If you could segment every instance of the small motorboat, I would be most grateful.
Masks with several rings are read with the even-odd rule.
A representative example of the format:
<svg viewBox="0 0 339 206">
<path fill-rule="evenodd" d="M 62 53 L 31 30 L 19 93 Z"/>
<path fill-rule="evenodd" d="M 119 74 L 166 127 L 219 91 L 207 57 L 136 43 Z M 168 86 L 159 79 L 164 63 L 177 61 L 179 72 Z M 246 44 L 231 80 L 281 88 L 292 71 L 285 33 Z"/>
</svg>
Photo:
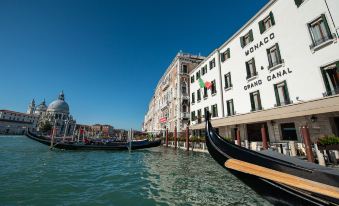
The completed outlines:
<svg viewBox="0 0 339 206">
<path fill-rule="evenodd" d="M 279 153 L 267 150 L 262 152 L 253 151 L 237 145 L 222 138 L 211 125 L 210 118 L 210 112 L 205 113 L 206 125 L 206 143 L 210 154 L 218 163 L 259 194 L 275 205 L 301 205 L 305 206 L 322 205 L 339 205 L 339 171 L 337 170 L 321 166 L 291 157 L 279 154 Z"/>
<path fill-rule="evenodd" d="M 153 141 L 145 140 L 132 141 L 131 143 L 127 142 L 118 142 L 114 141 L 102 142 L 95 141 L 77 142 L 73 142 L 69 141 L 69 142 L 58 141 L 52 144 L 54 148 L 69 150 L 127 150 L 130 148 L 131 150 L 142 149 L 160 146 L 161 145 L 161 141 L 162 140 L 158 139 Z M 31 139 L 39 142 L 46 145 L 51 145 L 51 142 L 50 138 L 45 137 L 34 134 L 29 131 L 27 131 L 26 136 Z"/>
</svg>

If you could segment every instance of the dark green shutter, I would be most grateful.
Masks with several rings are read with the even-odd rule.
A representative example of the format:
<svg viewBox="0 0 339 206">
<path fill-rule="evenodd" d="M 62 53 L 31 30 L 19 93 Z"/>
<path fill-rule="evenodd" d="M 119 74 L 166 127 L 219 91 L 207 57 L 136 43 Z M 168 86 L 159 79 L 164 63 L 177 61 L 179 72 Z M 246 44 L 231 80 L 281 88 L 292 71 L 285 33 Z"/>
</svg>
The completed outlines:
<svg viewBox="0 0 339 206">
<path fill-rule="evenodd" d="M 311 24 L 306 24 L 308 25 L 308 29 L 312 40 L 313 45 L 315 45 L 315 41 L 312 33 L 312 28 Z"/>
<path fill-rule="evenodd" d="M 277 104 L 277 106 L 278 106 L 282 105 L 280 104 L 280 100 L 278 92 L 277 84 L 274 85 L 274 90 Z"/>
<path fill-rule="evenodd" d="M 230 101 L 226 101 L 227 107 L 227 113 L 229 117 L 230 115 Z"/>
<path fill-rule="evenodd" d="M 229 86 L 232 87 L 231 73 L 229 71 Z M 339 67 L 337 65 L 337 71 L 339 71 Z M 339 63 L 339 62 L 338 61 L 338 63 Z"/>
<path fill-rule="evenodd" d="M 327 94 L 328 92 L 329 94 L 331 90 L 330 87 L 326 74 L 326 70 L 323 69 L 325 68 L 321 68 L 321 71 L 325 85 Z M 337 66 L 338 68 L 338 64 L 337 62 Z"/>
<path fill-rule="evenodd" d="M 265 22 L 261 21 L 257 24 L 259 24 L 260 34 L 262 34 L 265 30 L 264 23 Z"/>
<path fill-rule="evenodd" d="M 328 24 L 325 14 L 322 14 L 321 17 L 324 23 L 328 37 L 331 37 L 332 36 L 331 31 Z"/>
<path fill-rule="evenodd" d="M 224 62 L 225 60 L 225 53 L 221 53 L 221 62 Z"/>
<path fill-rule="evenodd" d="M 255 107 L 253 95 L 253 93 L 250 93 L 250 97 L 251 107 L 252 112 L 255 108 L 253 107 Z"/>
<path fill-rule="evenodd" d="M 256 69 L 255 60 L 253 56 L 252 61 L 253 61 L 254 73 L 256 73 Z"/>
<path fill-rule="evenodd" d="M 336 64 L 336 72 L 339 73 L 339 61 L 337 61 Z"/>
<path fill-rule="evenodd" d="M 302 4 L 304 0 L 294 0 L 296 5 L 297 5 L 298 8 L 301 4 Z"/>
<path fill-rule="evenodd" d="M 242 49 L 244 46 L 244 37 L 242 37 L 244 36 L 240 37 L 240 41 Z"/>
<path fill-rule="evenodd" d="M 247 78 L 250 77 L 250 71 L 248 62 L 245 63 L 246 65 Z"/>
<path fill-rule="evenodd" d="M 227 51 L 228 58 L 230 58 L 230 48 L 228 48 Z"/>
<path fill-rule="evenodd" d="M 285 103 L 290 103 L 290 98 L 287 85 L 286 80 L 284 82 L 284 92 L 286 96 L 285 97 Z"/>
<path fill-rule="evenodd" d="M 280 50 L 278 43 L 276 43 L 276 47 L 278 55 L 279 61 L 279 63 L 282 63 L 281 55 Z"/>
<path fill-rule="evenodd" d="M 252 28 L 249 32 L 249 37 L 251 42 L 254 40 L 253 35 L 253 33 Z"/>
<path fill-rule="evenodd" d="M 269 67 L 272 67 L 272 60 L 270 54 L 270 49 L 266 49 L 269 62 Z"/>
<path fill-rule="evenodd" d="M 270 12 L 270 15 L 269 13 L 272 25 L 275 25 L 275 21 L 274 17 L 273 12 Z"/>
<path fill-rule="evenodd" d="M 261 108 L 262 110 L 261 100 L 260 93 L 258 89 L 257 92 L 258 96 L 257 94 L 258 100 L 258 104 L 260 105 L 258 105 L 260 110 Z"/>
</svg>

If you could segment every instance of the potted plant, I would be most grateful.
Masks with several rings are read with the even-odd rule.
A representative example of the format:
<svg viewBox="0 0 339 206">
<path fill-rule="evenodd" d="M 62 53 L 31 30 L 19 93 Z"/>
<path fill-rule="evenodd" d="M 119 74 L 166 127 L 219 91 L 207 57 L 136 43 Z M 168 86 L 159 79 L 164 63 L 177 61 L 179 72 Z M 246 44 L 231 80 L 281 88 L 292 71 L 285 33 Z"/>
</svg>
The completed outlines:
<svg viewBox="0 0 339 206">
<path fill-rule="evenodd" d="M 339 150 L 339 137 L 338 137 L 334 135 L 328 135 L 330 136 L 325 136 L 318 139 L 317 143 L 319 147 L 319 149 L 334 150 Z"/>
</svg>

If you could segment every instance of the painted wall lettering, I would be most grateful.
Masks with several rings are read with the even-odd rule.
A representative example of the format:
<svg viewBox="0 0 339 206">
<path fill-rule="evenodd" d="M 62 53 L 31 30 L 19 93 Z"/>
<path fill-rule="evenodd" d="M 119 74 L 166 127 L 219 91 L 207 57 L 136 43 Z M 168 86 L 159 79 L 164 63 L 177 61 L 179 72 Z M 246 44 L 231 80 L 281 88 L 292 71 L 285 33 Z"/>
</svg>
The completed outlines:
<svg viewBox="0 0 339 206">
<path fill-rule="evenodd" d="M 290 68 L 286 68 L 288 69 L 284 69 L 280 71 L 274 73 L 268 76 L 267 77 L 267 81 L 270 81 L 281 77 L 286 75 L 290 73 L 292 73 L 292 69 L 291 71 Z"/>
<path fill-rule="evenodd" d="M 262 80 L 258 80 L 256 81 L 255 81 L 251 83 L 244 86 L 244 90 L 245 90 L 258 86 L 262 84 Z"/>
<path fill-rule="evenodd" d="M 270 34 L 270 35 L 266 37 L 261 41 L 255 44 L 247 50 L 246 49 L 245 54 L 246 56 L 250 54 L 251 53 L 252 53 L 261 47 L 265 44 L 267 44 L 267 43 L 275 38 L 275 34 L 273 33 Z"/>
</svg>

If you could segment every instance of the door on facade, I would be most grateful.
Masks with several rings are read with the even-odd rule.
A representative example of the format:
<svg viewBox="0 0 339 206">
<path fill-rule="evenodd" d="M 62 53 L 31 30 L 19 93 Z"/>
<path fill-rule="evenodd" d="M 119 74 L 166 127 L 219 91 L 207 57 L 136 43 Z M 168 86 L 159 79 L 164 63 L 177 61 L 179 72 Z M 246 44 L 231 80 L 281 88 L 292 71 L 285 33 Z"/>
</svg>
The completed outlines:
<svg viewBox="0 0 339 206">
<path fill-rule="evenodd" d="M 266 132 L 267 138 L 269 141 L 269 136 L 267 124 L 265 123 L 258 123 L 254 124 L 247 124 L 247 132 L 248 140 L 249 142 L 258 141 L 262 141 L 261 129 L 263 125 L 264 125 Z"/>
<path fill-rule="evenodd" d="M 295 141 L 299 138 L 297 138 L 297 134 L 296 130 L 295 125 L 294 123 L 283 123 L 279 126 L 281 127 L 282 140 L 290 140 Z"/>
</svg>

